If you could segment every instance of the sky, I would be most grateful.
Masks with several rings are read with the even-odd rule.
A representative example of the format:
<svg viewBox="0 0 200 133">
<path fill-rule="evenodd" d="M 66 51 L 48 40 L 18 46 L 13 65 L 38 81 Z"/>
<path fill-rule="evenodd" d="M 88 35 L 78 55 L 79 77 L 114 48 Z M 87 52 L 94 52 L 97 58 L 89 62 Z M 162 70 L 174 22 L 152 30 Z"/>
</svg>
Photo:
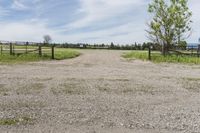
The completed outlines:
<svg viewBox="0 0 200 133">
<path fill-rule="evenodd" d="M 79 43 L 108 43 L 113 42 L 119 44 L 131 44 L 137 42 L 141 43 L 145 41 L 149 41 L 147 37 L 146 29 L 148 29 L 147 24 L 150 20 L 150 16 L 147 11 L 147 7 L 151 0 L 0 0 L 0 40 L 15 41 L 22 41 L 43 42 L 43 35 L 51 35 L 53 42 L 57 42 L 64 43 L 62 42 Z M 192 18 L 193 22 L 192 26 L 193 30 L 191 36 L 187 40 L 188 42 L 193 43 L 198 42 L 198 38 L 200 37 L 200 18 L 199 14 L 200 10 L 200 0 L 189 0 L 189 7 L 193 14 Z"/>
</svg>

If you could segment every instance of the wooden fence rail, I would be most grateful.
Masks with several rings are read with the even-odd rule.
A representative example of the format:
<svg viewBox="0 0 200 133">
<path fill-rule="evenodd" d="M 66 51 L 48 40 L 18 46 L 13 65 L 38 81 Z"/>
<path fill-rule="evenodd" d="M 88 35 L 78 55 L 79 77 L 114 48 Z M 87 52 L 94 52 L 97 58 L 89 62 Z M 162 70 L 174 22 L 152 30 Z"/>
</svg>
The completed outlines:
<svg viewBox="0 0 200 133">
<path fill-rule="evenodd" d="M 50 54 L 52 59 L 55 59 L 55 49 L 54 51 L 55 47 L 54 46 L 50 47 L 42 47 L 41 45 L 35 46 L 37 45 L 33 46 L 34 45 L 29 46 L 31 47 L 30 49 L 28 45 L 20 45 L 20 46 L 12 44 L 11 42 L 8 46 L 8 44 L 6 45 L 1 45 L 0 47 L 0 51 L 1 55 L 4 53 L 9 53 L 11 55 L 18 55 L 27 54 L 34 53 L 39 55 L 40 56 L 41 56 L 46 53 L 46 54 Z M 6 48 L 3 47 L 6 46 Z M 23 47 L 20 47 L 21 46 Z"/>
</svg>

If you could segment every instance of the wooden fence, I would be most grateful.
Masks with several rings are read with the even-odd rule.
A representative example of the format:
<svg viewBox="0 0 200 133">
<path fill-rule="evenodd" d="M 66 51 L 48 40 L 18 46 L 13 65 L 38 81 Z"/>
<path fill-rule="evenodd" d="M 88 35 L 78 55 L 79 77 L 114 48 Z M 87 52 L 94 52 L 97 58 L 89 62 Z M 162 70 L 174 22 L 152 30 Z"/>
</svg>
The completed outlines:
<svg viewBox="0 0 200 133">
<path fill-rule="evenodd" d="M 11 44 L 1 44 L 0 47 L 0 51 L 1 55 L 4 54 L 16 55 L 31 54 L 39 54 L 37 55 L 42 56 L 46 54 L 51 55 L 51 58 L 54 59 L 54 54 L 55 54 L 54 50 L 54 46 L 50 47 L 46 47 L 41 45 L 18 45 L 10 43 Z"/>
<path fill-rule="evenodd" d="M 174 54 L 178 56 L 181 55 L 189 56 L 193 56 L 200 57 L 200 45 L 196 46 L 184 47 L 185 48 L 177 46 L 176 46 L 169 50 L 170 55 L 171 54 Z M 148 53 L 148 59 L 151 60 L 152 56 L 152 48 L 149 44 Z M 161 51 L 160 49 L 159 51 Z"/>
</svg>

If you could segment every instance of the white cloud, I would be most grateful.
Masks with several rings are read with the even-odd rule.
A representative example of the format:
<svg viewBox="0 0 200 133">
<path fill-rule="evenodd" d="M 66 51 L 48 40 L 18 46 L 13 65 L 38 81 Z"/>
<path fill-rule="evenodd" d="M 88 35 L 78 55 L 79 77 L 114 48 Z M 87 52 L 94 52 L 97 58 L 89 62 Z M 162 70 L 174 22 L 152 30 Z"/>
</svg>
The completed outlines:
<svg viewBox="0 0 200 133">
<path fill-rule="evenodd" d="M 45 34 L 49 33 L 50 34 L 54 34 L 50 30 L 46 28 L 44 24 L 36 23 L 35 22 L 33 23 L 22 22 L 18 23 L 19 22 L 14 22 L 12 23 L 0 23 L 0 30 L 1 28 L 0 36 L 0 40 L 5 40 L 22 41 L 42 41 L 42 36 Z"/>
<path fill-rule="evenodd" d="M 26 7 L 24 3 L 23 5 L 23 1 L 19 0 L 14 0 L 12 6 L 10 7 L 16 10 L 27 10 L 28 9 L 27 5 Z"/>
<path fill-rule="evenodd" d="M 193 12 L 193 16 L 192 17 L 193 23 L 192 25 L 193 31 L 191 36 L 188 40 L 188 41 L 193 42 L 197 42 L 198 40 L 199 37 L 200 39 L 200 18 L 199 16 L 200 10 L 199 6 L 200 8 L 200 1 L 198 0 L 191 0 L 190 2 L 189 0 L 189 5 L 192 12 Z"/>
<path fill-rule="evenodd" d="M 134 43 L 134 42 L 139 40 L 143 40 L 143 39 L 145 35 L 144 28 L 145 24 L 142 23 L 138 24 L 132 23 L 128 23 L 117 27 L 106 29 L 95 31 L 84 33 L 80 33 L 72 35 L 66 36 L 66 38 L 71 39 L 75 39 L 81 42 L 83 42 L 88 43 L 86 42 L 93 43 L 108 43 L 112 42 L 121 44 L 130 43 Z M 140 28 L 143 27 L 142 29 Z"/>
<path fill-rule="evenodd" d="M 75 28 L 79 28 L 84 27 L 96 22 L 105 21 L 111 18 L 116 17 L 125 13 L 128 13 L 128 11 L 133 10 L 135 7 L 140 6 L 145 3 L 144 0 L 114 0 L 116 1 L 110 0 L 80 0 L 80 2 L 81 8 L 77 11 L 80 11 L 78 12 L 84 14 L 84 17 L 78 20 L 67 26 L 68 27 Z"/>
</svg>

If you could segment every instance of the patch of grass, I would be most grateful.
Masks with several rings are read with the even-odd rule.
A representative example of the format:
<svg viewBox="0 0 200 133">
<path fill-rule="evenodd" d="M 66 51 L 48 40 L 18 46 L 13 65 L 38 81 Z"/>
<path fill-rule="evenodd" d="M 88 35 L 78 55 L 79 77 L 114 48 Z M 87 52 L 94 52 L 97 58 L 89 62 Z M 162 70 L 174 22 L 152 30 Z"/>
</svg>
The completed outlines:
<svg viewBox="0 0 200 133">
<path fill-rule="evenodd" d="M 129 59 L 136 59 L 147 60 L 148 59 L 148 55 L 146 51 L 135 51 L 131 52 L 128 52 L 123 54 L 122 57 Z"/>
<path fill-rule="evenodd" d="M 23 124 L 24 125 L 32 123 L 32 119 L 28 117 L 22 117 L 20 118 L 12 118 L 0 119 L 0 125 L 7 126 L 16 125 Z"/>
<path fill-rule="evenodd" d="M 40 83 L 33 83 L 29 84 L 22 86 L 19 85 L 18 89 L 16 91 L 18 95 L 23 94 L 39 94 L 44 87 L 44 84 Z"/>
<path fill-rule="evenodd" d="M 133 86 L 135 87 L 125 87 L 120 91 L 123 93 L 134 93 L 139 92 L 147 94 L 145 93 L 151 93 L 155 92 L 155 88 L 152 86 L 148 85 L 139 84 L 137 85 Z"/>
<path fill-rule="evenodd" d="M 156 63 L 166 62 L 171 63 L 176 63 L 193 64 L 200 64 L 200 58 L 196 57 L 188 56 L 184 55 L 180 56 L 174 55 L 170 55 L 164 56 L 162 55 L 158 52 L 152 52 L 152 61 Z M 129 59 L 133 59 L 148 60 L 148 52 L 146 51 L 131 51 L 133 52 L 124 53 L 122 56 L 125 58 Z"/>
<path fill-rule="evenodd" d="M 21 63 L 30 62 L 34 62 L 44 60 L 50 60 L 50 58 L 46 56 L 39 57 L 41 56 L 35 54 L 19 55 L 20 56 L 15 55 L 3 54 L 1 55 L 0 56 L 0 63 L 3 64 L 12 64 Z"/>
<path fill-rule="evenodd" d="M 118 82 L 116 81 L 110 81 L 113 82 L 113 83 L 104 83 L 96 85 L 95 88 L 96 88 L 101 92 L 107 93 L 122 94 L 126 94 L 141 93 L 148 94 L 148 93 L 152 94 L 152 93 L 156 92 L 156 91 L 155 87 L 151 86 L 152 85 L 138 84 L 133 85 L 135 86 L 130 86 L 130 83 L 129 82 L 121 83 Z M 111 86 L 116 82 L 118 83 L 115 83 L 118 85 L 116 86 Z"/>
<path fill-rule="evenodd" d="M 4 96 L 7 96 L 9 91 L 8 88 L 4 87 L 7 85 L 3 84 L 0 84 L 0 94 Z"/>
<path fill-rule="evenodd" d="M 200 92 L 200 78 L 194 78 L 188 77 L 190 78 L 183 78 L 182 85 L 184 86 L 182 87 L 188 90 L 188 91 L 199 92 Z"/>
<path fill-rule="evenodd" d="M 19 121 L 20 120 L 13 119 L 9 118 L 11 119 L 0 119 L 0 125 L 16 125 Z"/>
<path fill-rule="evenodd" d="M 112 89 L 111 89 L 109 84 L 107 83 L 102 83 L 104 84 L 96 85 L 95 88 L 96 88 L 101 92 L 108 92 L 106 93 L 112 92 Z"/>
<path fill-rule="evenodd" d="M 0 64 L 14 64 L 18 63 L 33 62 L 41 61 L 46 60 L 51 60 L 51 53 L 50 51 L 46 53 L 44 51 L 43 56 L 39 56 L 38 53 L 33 53 L 17 55 L 9 55 L 9 53 L 6 53 L 0 54 Z M 77 51 L 72 49 L 56 48 L 55 49 L 55 59 L 57 60 L 61 60 L 65 59 L 74 58 L 80 55 L 81 54 Z"/>
<path fill-rule="evenodd" d="M 47 78 L 34 78 L 34 80 L 40 82 L 41 81 L 45 81 L 43 82 L 53 80 L 53 78 L 51 77 Z"/>
<path fill-rule="evenodd" d="M 189 90 L 190 91 L 196 92 L 200 92 L 200 88 L 198 87 L 200 87 L 200 83 L 196 82 L 187 82 L 183 83 L 185 89 Z"/>
<path fill-rule="evenodd" d="M 166 79 L 172 79 L 173 77 L 166 76 L 162 76 L 161 78 Z"/>
<path fill-rule="evenodd" d="M 80 54 L 78 51 L 70 49 L 66 49 L 59 48 L 55 49 L 55 58 L 59 60 L 73 58 L 78 57 Z"/>
<path fill-rule="evenodd" d="M 110 92 L 110 89 L 107 87 L 98 87 L 98 90 L 101 92 Z"/>
<path fill-rule="evenodd" d="M 123 82 L 130 81 L 129 79 L 121 78 L 112 79 L 110 78 L 100 78 L 97 80 L 106 81 L 119 81 Z"/>
<path fill-rule="evenodd" d="M 54 93 L 53 94 L 57 95 L 58 94 L 65 94 L 74 95 L 78 95 L 85 94 L 86 92 L 85 88 L 84 90 L 81 86 L 77 85 L 81 83 L 65 83 L 63 84 L 62 84 L 56 87 L 54 87 L 50 90 Z"/>
<path fill-rule="evenodd" d="M 200 81 L 200 78 L 195 78 L 189 77 L 187 78 L 183 78 L 184 80 L 191 81 Z"/>
</svg>

